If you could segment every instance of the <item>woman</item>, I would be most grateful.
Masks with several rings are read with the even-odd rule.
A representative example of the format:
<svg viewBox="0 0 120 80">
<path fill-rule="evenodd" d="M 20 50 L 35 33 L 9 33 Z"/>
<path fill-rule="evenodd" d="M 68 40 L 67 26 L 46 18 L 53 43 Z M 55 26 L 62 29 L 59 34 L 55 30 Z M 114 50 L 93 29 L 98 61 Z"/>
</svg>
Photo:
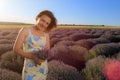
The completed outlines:
<svg viewBox="0 0 120 80">
<path fill-rule="evenodd" d="M 52 29 L 56 28 L 57 24 L 56 26 L 56 19 L 51 11 L 45 10 L 41 12 L 36 16 L 36 24 L 34 26 L 27 28 L 22 28 L 19 32 L 17 37 L 13 48 L 14 52 L 24 57 L 25 58 L 24 65 L 22 73 L 22 80 L 46 80 L 47 76 L 48 70 L 47 60 L 42 60 L 38 58 L 37 58 L 33 55 L 34 51 L 39 51 L 41 49 L 50 49 L 50 46 L 49 33 Z M 37 65 L 34 64 L 38 63 L 37 64 Z"/>
</svg>

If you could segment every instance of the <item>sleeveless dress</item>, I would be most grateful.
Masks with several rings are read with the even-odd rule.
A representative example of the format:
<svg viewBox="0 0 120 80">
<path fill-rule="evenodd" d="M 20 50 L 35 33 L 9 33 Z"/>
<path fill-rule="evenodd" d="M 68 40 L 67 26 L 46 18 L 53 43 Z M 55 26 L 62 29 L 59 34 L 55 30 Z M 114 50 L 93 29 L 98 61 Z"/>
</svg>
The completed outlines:
<svg viewBox="0 0 120 80">
<path fill-rule="evenodd" d="M 22 73 L 22 80 L 46 80 L 48 72 L 48 64 L 46 59 L 45 61 L 41 63 L 41 65 L 38 64 L 36 65 L 33 60 L 26 58 L 25 57 L 24 65 Z M 41 49 L 45 48 L 46 40 L 46 35 L 44 32 L 44 36 L 39 37 L 32 35 L 31 30 L 32 29 L 28 28 L 28 34 L 29 32 L 28 38 L 27 36 L 23 44 L 23 50 L 27 52 L 32 52 L 37 51 Z"/>
</svg>

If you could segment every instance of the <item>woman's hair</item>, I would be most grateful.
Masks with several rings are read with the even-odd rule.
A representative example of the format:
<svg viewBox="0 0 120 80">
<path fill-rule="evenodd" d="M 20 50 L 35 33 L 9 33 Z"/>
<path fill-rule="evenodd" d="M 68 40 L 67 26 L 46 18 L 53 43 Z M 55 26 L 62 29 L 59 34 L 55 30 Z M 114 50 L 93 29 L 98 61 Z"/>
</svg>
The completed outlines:
<svg viewBox="0 0 120 80">
<path fill-rule="evenodd" d="M 36 22 L 38 19 L 39 18 L 43 15 L 44 15 L 48 16 L 51 20 L 51 22 L 47 28 L 46 31 L 48 32 L 54 28 L 58 27 L 57 26 L 57 21 L 54 15 L 51 11 L 47 10 L 43 10 L 45 11 L 41 11 L 36 17 Z"/>
</svg>

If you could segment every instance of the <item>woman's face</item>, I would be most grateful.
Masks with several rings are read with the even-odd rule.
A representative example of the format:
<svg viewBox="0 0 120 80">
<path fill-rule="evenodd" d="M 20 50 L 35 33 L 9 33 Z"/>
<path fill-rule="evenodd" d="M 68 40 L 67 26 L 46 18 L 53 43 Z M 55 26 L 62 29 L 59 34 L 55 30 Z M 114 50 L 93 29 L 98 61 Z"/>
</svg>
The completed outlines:
<svg viewBox="0 0 120 80">
<path fill-rule="evenodd" d="M 42 16 L 38 18 L 36 22 L 37 28 L 38 29 L 43 31 L 48 27 L 51 22 L 51 18 L 47 17 L 49 16 L 43 15 Z"/>
</svg>

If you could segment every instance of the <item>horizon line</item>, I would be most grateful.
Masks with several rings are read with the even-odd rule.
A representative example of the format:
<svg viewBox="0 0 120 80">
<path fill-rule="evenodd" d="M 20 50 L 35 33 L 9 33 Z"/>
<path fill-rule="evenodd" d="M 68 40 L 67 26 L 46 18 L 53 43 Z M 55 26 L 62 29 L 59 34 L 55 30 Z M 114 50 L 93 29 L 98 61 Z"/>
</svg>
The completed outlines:
<svg viewBox="0 0 120 80">
<path fill-rule="evenodd" d="M 70 23 L 72 24 L 68 23 L 61 23 L 56 25 L 61 26 L 116 26 L 114 25 L 110 25 L 98 24 L 80 24 Z M 13 24 L 23 24 L 30 25 L 34 25 L 34 23 L 22 22 L 9 21 L 0 21 L 0 25 L 7 24 L 7 23 L 12 25 Z M 118 26 L 120 26 L 119 24 Z"/>
</svg>

